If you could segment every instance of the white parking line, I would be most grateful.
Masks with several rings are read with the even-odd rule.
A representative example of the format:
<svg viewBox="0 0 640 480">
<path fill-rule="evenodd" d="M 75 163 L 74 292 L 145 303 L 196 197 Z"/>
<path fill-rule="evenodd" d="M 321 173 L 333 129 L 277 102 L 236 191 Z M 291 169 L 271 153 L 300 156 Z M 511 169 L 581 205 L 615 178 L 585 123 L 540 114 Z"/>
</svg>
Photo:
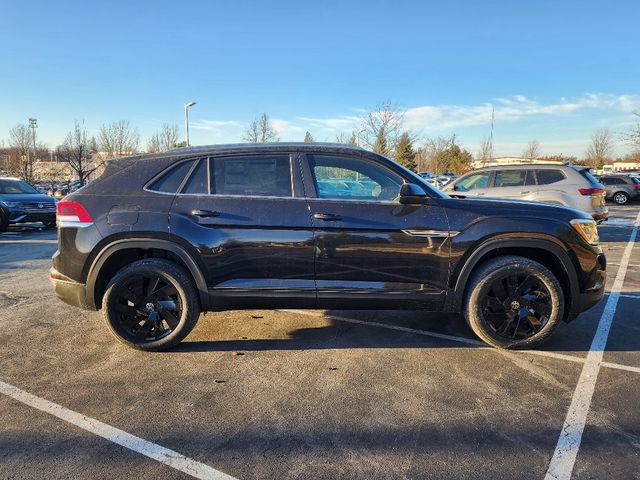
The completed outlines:
<svg viewBox="0 0 640 480">
<path fill-rule="evenodd" d="M 379 322 L 365 321 L 341 316 L 329 315 L 319 312 L 289 309 L 285 309 L 280 311 L 282 311 L 332 319 L 347 323 L 369 326 L 372 326 L 409 333 L 461 343 L 472 345 L 479 348 L 495 351 L 494 348 L 481 341 L 464 337 L 456 336 L 434 332 L 387 324 Z M 527 353 L 535 355 L 559 359 L 576 363 L 584 363 L 584 359 L 576 356 L 541 350 L 521 350 L 517 353 Z"/>
<path fill-rule="evenodd" d="M 16 387 L 0 381 L 0 392 L 22 403 L 54 416 L 114 443 L 146 456 L 196 478 L 211 480 L 236 480 L 236 479 L 205 464 L 196 461 L 174 451 L 143 439 L 89 417 L 73 411 L 54 403 L 31 394 Z"/>
<path fill-rule="evenodd" d="M 595 387 L 598 374 L 601 366 L 609 332 L 623 285 L 629 261 L 635 242 L 640 222 L 640 213 L 638 213 L 627 245 L 623 253 L 622 260 L 608 298 L 580 376 L 559 438 L 552 458 L 545 476 L 545 480 L 567 480 L 571 478 Z"/>
</svg>

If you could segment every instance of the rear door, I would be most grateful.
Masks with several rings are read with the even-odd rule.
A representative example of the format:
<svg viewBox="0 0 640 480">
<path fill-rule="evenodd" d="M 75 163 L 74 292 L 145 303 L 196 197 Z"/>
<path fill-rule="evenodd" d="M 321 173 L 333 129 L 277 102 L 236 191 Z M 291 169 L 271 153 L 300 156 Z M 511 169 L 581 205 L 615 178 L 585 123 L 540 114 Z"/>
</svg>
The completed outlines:
<svg viewBox="0 0 640 480">
<path fill-rule="evenodd" d="M 448 277 L 449 249 L 447 243 L 449 236 L 448 221 L 436 197 L 427 205 L 401 205 L 398 200 L 401 185 L 407 181 L 397 172 L 372 159 L 355 156 L 331 154 L 307 155 L 303 167 L 305 188 L 308 197 L 314 233 L 316 281 L 319 308 L 369 308 L 380 307 L 431 308 L 441 305 Z"/>
<path fill-rule="evenodd" d="M 205 265 L 213 305 L 217 308 L 231 308 L 292 306 L 315 307 L 314 252 L 312 227 L 307 204 L 304 198 L 298 168 L 292 168 L 296 156 L 288 153 L 270 153 L 211 157 L 200 159 L 176 196 L 171 210 L 170 227 L 171 232 L 182 237 L 197 249 Z"/>
<path fill-rule="evenodd" d="M 520 169 L 504 169 L 495 171 L 493 183 L 489 195 L 501 198 L 516 199 L 527 199 L 527 196 L 530 195 L 532 190 L 535 190 L 535 178 L 532 170 Z"/>
</svg>

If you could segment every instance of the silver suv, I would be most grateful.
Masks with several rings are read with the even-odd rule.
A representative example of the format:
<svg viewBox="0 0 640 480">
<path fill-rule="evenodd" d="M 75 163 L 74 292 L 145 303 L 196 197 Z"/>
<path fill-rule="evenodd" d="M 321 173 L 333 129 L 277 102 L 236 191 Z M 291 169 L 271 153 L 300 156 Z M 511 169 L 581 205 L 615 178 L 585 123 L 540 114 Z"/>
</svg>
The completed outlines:
<svg viewBox="0 0 640 480">
<path fill-rule="evenodd" d="M 608 210 L 605 204 L 605 188 L 589 172 L 587 167 L 547 164 L 532 164 L 530 165 L 517 165 L 488 167 L 469 172 L 443 188 L 448 194 L 499 198 L 529 201 L 560 205 L 587 212 L 598 222 L 608 218 Z"/>
<path fill-rule="evenodd" d="M 637 199 L 640 195 L 640 180 L 634 176 L 628 175 L 606 175 L 599 178 L 599 180 L 604 185 L 606 192 L 606 198 L 612 200 L 619 205 L 625 205 L 632 199 Z"/>
</svg>

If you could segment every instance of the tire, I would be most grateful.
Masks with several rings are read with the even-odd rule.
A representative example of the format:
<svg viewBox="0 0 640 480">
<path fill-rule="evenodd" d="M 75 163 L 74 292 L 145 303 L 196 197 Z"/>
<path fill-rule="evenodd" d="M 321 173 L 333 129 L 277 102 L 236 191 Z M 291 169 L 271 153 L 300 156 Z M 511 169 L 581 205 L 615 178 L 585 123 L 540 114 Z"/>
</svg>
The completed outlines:
<svg viewBox="0 0 640 480">
<path fill-rule="evenodd" d="M 9 226 L 9 219 L 8 215 L 4 210 L 0 209 L 0 232 L 3 232 L 7 230 Z"/>
<path fill-rule="evenodd" d="M 564 313 L 564 296 L 562 288 L 556 277 L 545 267 L 539 263 L 527 258 L 516 256 L 502 256 L 483 263 L 474 270 L 468 284 L 463 306 L 463 313 L 470 327 L 479 338 L 494 347 L 506 349 L 524 349 L 538 346 L 548 339 L 556 328 Z"/>
<path fill-rule="evenodd" d="M 630 196 L 625 192 L 621 191 L 613 194 L 612 198 L 614 202 L 618 205 L 624 205 L 628 203 L 630 199 Z"/>
<path fill-rule="evenodd" d="M 119 270 L 109 283 L 103 297 L 102 308 L 104 321 L 111 332 L 119 341 L 133 348 L 148 351 L 158 351 L 168 349 L 182 341 L 196 325 L 200 312 L 198 292 L 189 273 L 181 267 L 172 262 L 161 259 L 143 259 L 135 262 Z"/>
</svg>

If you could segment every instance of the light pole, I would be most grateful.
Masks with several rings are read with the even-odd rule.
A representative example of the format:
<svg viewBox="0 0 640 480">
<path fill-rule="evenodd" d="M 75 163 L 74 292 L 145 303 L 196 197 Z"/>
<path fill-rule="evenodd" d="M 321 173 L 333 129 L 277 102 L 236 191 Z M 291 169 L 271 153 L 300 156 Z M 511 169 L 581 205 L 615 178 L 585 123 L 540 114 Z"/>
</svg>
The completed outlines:
<svg viewBox="0 0 640 480">
<path fill-rule="evenodd" d="M 35 159 L 36 151 L 36 137 L 35 130 L 37 127 L 37 119 L 35 118 L 30 118 L 28 119 L 29 123 L 29 127 L 32 129 L 33 149 L 34 157 Z"/>
<path fill-rule="evenodd" d="M 189 126 L 188 113 L 188 109 L 196 104 L 196 102 L 191 101 L 193 102 L 189 102 L 184 105 L 185 126 L 186 138 L 186 146 L 188 147 L 190 146 L 189 137 Z"/>
<path fill-rule="evenodd" d="M 364 127 L 357 130 L 356 131 L 356 145 L 359 146 L 360 146 L 360 134 L 367 130 L 366 129 L 365 127 Z"/>
</svg>

